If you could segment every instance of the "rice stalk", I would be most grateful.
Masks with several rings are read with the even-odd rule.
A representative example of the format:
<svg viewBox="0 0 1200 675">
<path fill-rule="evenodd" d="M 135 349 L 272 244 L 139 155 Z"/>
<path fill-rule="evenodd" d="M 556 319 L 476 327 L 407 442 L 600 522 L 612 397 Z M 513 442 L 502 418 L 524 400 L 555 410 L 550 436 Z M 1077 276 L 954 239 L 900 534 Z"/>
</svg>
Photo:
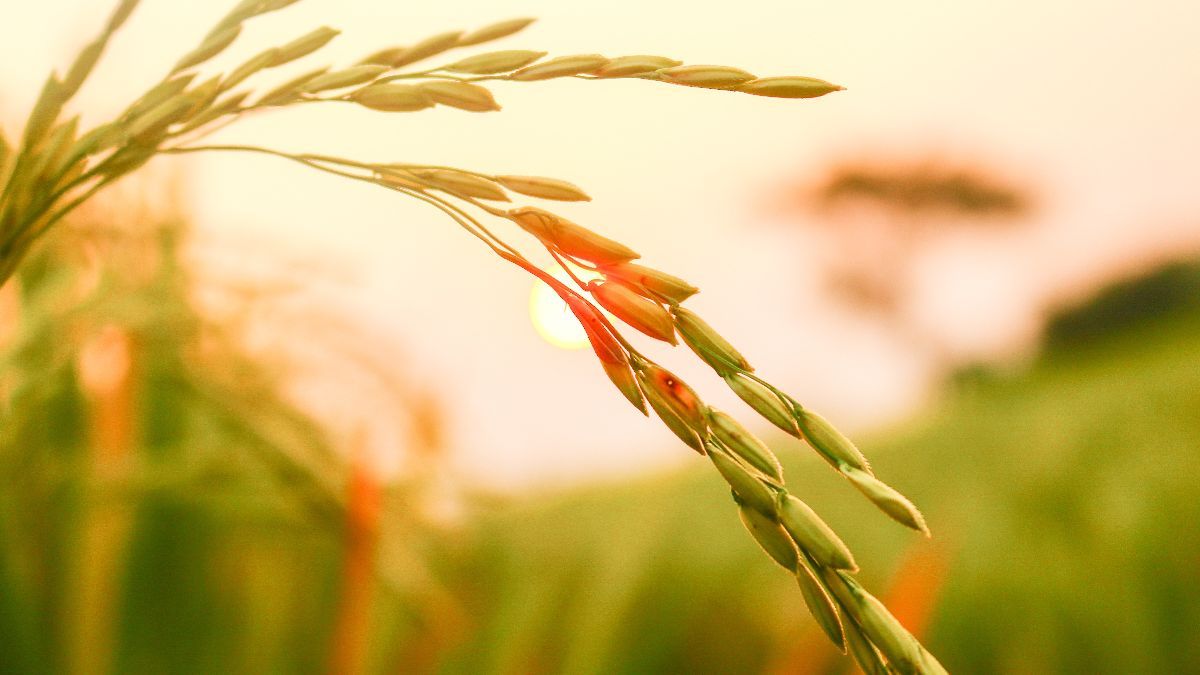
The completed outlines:
<svg viewBox="0 0 1200 675">
<path fill-rule="evenodd" d="M 699 315 L 680 305 L 699 292 L 696 286 L 674 275 L 640 263 L 639 252 L 590 228 L 531 205 L 502 210 L 487 203 L 520 197 L 584 203 L 591 197 L 574 183 L 546 177 L 488 173 L 453 167 L 285 152 L 251 144 L 202 144 L 198 139 L 244 118 L 315 103 L 351 104 L 383 113 L 410 113 L 443 106 L 477 113 L 500 110 L 492 84 L 506 82 L 530 84 L 565 78 L 586 81 L 626 79 L 776 98 L 812 99 L 843 89 L 822 79 L 798 76 L 760 76 L 731 66 L 687 64 L 667 56 L 583 54 L 552 56 L 534 49 L 505 49 L 450 57 L 449 53 L 513 36 L 533 22 L 516 18 L 467 31 L 451 30 L 401 46 L 379 48 L 348 67 L 321 65 L 272 85 L 253 84 L 282 66 L 313 57 L 339 33 L 323 26 L 284 44 L 261 49 L 231 71 L 199 79 L 200 70 L 219 53 L 239 50 L 243 24 L 259 16 L 284 9 L 298 0 L 242 0 L 118 117 L 81 133 L 75 116 L 59 121 L 76 91 L 89 79 L 111 38 L 137 7 L 137 0 L 122 0 L 99 36 L 82 49 L 64 78 L 51 73 L 27 118 L 19 144 L 11 148 L 0 133 L 0 285 L 9 279 L 31 247 L 59 221 L 98 192 L 158 156 L 216 152 L 265 154 L 349 180 L 364 182 L 431 205 L 505 261 L 553 287 L 579 320 L 608 379 L 644 415 L 650 407 L 673 434 L 710 461 L 731 489 L 745 526 L 770 557 L 797 577 L 802 594 L 822 629 L 839 649 L 848 649 L 868 672 L 941 673 L 945 669 L 849 574 L 858 567 L 844 543 L 809 506 L 787 491 L 776 455 L 728 413 L 712 410 L 692 388 L 633 346 L 592 300 L 614 313 L 620 322 L 674 346 L 677 336 L 762 418 L 808 444 L 886 514 L 912 528 L 926 532 L 924 520 L 910 501 L 875 477 L 861 452 L 834 426 L 755 373 L 741 352 Z M 514 230 L 532 238 L 570 272 L 578 288 L 562 283 L 530 261 L 509 238 Z M 586 270 L 599 278 L 584 284 L 572 270 Z"/>
</svg>

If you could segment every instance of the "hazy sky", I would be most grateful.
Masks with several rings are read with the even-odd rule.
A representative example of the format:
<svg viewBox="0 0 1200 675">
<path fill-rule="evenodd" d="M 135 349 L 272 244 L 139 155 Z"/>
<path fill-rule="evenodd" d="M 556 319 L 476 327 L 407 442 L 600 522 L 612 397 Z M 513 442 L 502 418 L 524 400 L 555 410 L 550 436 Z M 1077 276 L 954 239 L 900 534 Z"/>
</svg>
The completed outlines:
<svg viewBox="0 0 1200 675">
<path fill-rule="evenodd" d="M 497 46 L 567 53 L 664 54 L 693 63 L 735 64 L 762 75 L 806 74 L 842 83 L 849 90 L 814 101 L 779 101 L 639 82 L 555 82 L 495 85 L 504 112 L 479 116 L 445 108 L 401 116 L 320 107 L 248 120 L 220 138 L 369 159 L 449 164 L 488 171 L 558 176 L 586 186 L 596 201 L 558 211 L 637 247 L 648 263 L 686 276 L 704 290 L 691 304 L 739 345 L 762 374 L 849 427 L 895 419 L 921 399 L 925 366 L 902 345 L 837 309 L 822 293 L 807 249 L 816 243 L 760 206 L 777 186 L 811 177 L 844 154 L 940 154 L 984 161 L 1039 191 L 1041 208 L 1029 227 L 983 240 L 948 240 L 931 252 L 921 286 L 921 312 L 965 353 L 1004 354 L 1028 344 L 1047 299 L 1077 293 L 1115 268 L 1138 266 L 1176 247 L 1200 245 L 1200 3 L 1099 1 L 813 2 L 746 0 L 738 3 L 505 1 L 308 0 L 249 27 L 218 68 L 326 22 L 345 31 L 321 59 L 347 63 L 378 47 L 515 16 L 542 17 L 530 30 Z M 366 186 L 345 184 L 267 158 L 211 157 L 160 161 L 188 172 L 192 206 L 201 225 L 197 256 L 233 249 L 269 261 L 315 266 L 314 296 L 335 305 L 391 349 L 410 379 L 439 387 L 451 417 L 454 454 L 461 469 L 503 484 L 615 475 L 690 457 L 659 425 L 636 416 L 610 386 L 589 353 L 557 350 L 535 336 L 526 313 L 530 281 L 430 209 Z M 0 119 L 10 137 L 50 66 L 62 68 L 108 9 L 108 0 L 10 2 L 0 32 Z M 80 100 L 94 123 L 140 93 L 200 37 L 230 3 L 146 0 Z M 715 379 L 682 353 L 656 352 L 715 403 L 743 412 Z M 348 411 L 347 425 L 368 424 L 381 414 L 368 406 Z"/>
</svg>

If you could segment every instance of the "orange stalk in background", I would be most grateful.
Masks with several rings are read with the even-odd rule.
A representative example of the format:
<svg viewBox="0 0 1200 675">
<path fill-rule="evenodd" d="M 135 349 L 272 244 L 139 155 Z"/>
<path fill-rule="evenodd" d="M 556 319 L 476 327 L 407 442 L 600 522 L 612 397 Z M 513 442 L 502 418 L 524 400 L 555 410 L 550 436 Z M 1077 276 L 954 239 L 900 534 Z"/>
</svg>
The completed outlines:
<svg viewBox="0 0 1200 675">
<path fill-rule="evenodd" d="M 949 557 L 944 548 L 925 541 L 914 544 L 903 556 L 883 600 L 894 616 L 914 637 L 924 642 L 949 571 Z M 768 665 L 766 672 L 776 675 L 829 675 L 846 672 L 845 665 L 853 664 L 851 672 L 862 673 L 860 669 L 830 646 L 819 628 L 814 626 L 800 634 L 799 640 L 791 631 L 782 635 L 781 648 L 774 662 Z"/>
<path fill-rule="evenodd" d="M 909 549 L 895 575 L 884 600 L 895 617 L 918 639 L 926 637 L 941 591 L 945 584 L 949 570 L 949 556 L 942 547 L 930 545 L 925 542 L 918 542 Z"/>
<path fill-rule="evenodd" d="M 120 590 L 117 582 L 130 535 L 131 517 L 127 506 L 90 499 L 81 516 L 82 553 L 76 579 L 77 593 L 72 652 L 77 672 L 102 672 L 111 667 L 115 609 Z M 89 341 L 82 352 L 78 365 L 81 383 L 90 405 L 90 489 L 95 489 L 95 482 L 119 477 L 128 472 L 137 440 L 135 425 L 137 343 L 121 328 L 109 324 Z"/>
<path fill-rule="evenodd" d="M 381 486 L 378 478 L 365 462 L 361 440 L 355 442 L 348 492 L 345 529 L 346 551 L 342 575 L 341 596 L 331 649 L 330 672 L 342 674 L 362 672 L 369 641 L 370 617 L 373 596 L 377 547 L 380 525 L 381 503 Z"/>
</svg>

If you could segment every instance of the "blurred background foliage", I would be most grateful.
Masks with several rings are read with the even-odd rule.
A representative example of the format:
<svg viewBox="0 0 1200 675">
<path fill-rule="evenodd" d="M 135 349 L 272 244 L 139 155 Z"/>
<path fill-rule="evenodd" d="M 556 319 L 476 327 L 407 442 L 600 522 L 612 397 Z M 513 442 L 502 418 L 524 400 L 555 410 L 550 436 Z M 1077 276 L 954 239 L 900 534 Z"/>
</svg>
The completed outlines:
<svg viewBox="0 0 1200 675">
<path fill-rule="evenodd" d="M 110 672 L 301 672 L 360 658 L 358 626 L 366 621 L 375 549 L 388 553 L 392 537 L 383 537 L 382 512 L 388 509 L 387 528 L 405 528 L 411 515 L 334 449 L 320 423 L 288 400 L 274 367 L 243 355 L 235 331 L 199 316 L 179 249 L 188 231 L 182 216 L 120 210 L 96 209 L 78 218 L 26 263 L 15 283 L 4 288 L 0 450 L 0 670 L 17 673 Z M 379 577 L 379 602 L 419 577 L 392 551 L 394 574 Z"/>
<path fill-rule="evenodd" d="M 741 531 L 721 480 L 701 466 L 618 484 L 503 498 L 467 489 L 461 518 L 426 518 L 424 473 L 385 484 L 355 460 L 353 448 L 288 397 L 282 370 L 244 352 L 236 325 L 217 324 L 198 309 L 180 248 L 188 233 L 185 217 L 125 210 L 86 213 L 42 247 L 0 299 L 0 672 L 239 673 L 367 672 L 526 673 L 841 673 L 851 666 L 828 647 L 805 612 L 798 592 Z M 954 373 L 937 403 L 906 424 L 877 432 L 861 443 L 880 469 L 925 509 L 937 538 L 922 541 L 881 519 L 823 465 L 777 437 L 794 491 L 811 498 L 868 565 L 863 578 L 955 673 L 1200 673 L 1200 399 L 1200 262 L 1182 261 L 1103 289 L 1091 300 L 1048 317 L 1045 350 L 1025 369 L 973 366 Z"/>
</svg>

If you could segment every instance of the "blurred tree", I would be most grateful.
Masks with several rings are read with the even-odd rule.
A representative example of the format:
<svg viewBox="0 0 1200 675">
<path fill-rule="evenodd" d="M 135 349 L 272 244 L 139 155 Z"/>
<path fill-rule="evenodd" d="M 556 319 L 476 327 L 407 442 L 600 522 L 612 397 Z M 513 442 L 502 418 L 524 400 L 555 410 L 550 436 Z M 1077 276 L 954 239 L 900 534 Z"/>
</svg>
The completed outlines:
<svg viewBox="0 0 1200 675">
<path fill-rule="evenodd" d="M 1087 300 L 1077 305 L 1060 308 L 1048 318 L 1046 331 L 1046 347 L 1050 355 L 1128 331 L 1144 330 L 1149 323 L 1166 320 L 1200 309 L 1200 261 L 1193 260 L 1169 263 L 1145 274 L 1111 283 Z"/>
<path fill-rule="evenodd" d="M 917 325 L 907 304 L 911 299 L 913 281 L 921 255 L 935 237 L 950 231 L 969 228 L 1010 226 L 1033 211 L 1032 197 L 1026 189 L 1010 183 L 982 165 L 953 165 L 932 158 L 906 161 L 853 160 L 834 164 L 814 186 L 796 185 L 786 193 L 785 207 L 789 212 L 815 214 L 815 223 L 831 243 L 833 254 L 828 263 L 827 278 L 833 290 L 850 304 L 885 321 L 896 332 L 928 351 L 944 366 L 947 359 L 940 339 Z"/>
</svg>

